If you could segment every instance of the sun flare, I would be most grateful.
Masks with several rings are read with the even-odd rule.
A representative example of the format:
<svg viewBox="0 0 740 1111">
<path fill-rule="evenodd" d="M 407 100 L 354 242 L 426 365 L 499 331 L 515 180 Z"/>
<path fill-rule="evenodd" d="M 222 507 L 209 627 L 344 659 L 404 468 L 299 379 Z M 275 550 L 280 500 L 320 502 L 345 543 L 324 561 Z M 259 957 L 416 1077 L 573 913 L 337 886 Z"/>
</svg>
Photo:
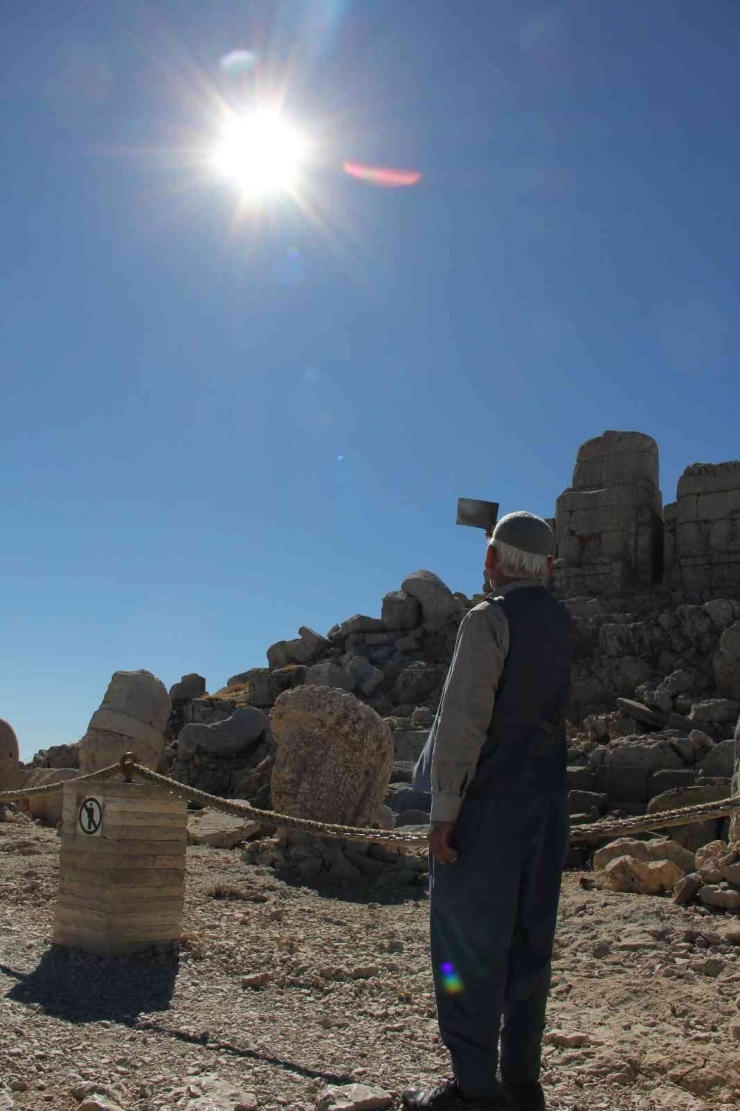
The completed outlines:
<svg viewBox="0 0 740 1111">
<path fill-rule="evenodd" d="M 263 109 L 244 115 L 234 116 L 226 124 L 213 154 L 212 165 L 218 173 L 238 186 L 242 194 L 252 199 L 262 199 L 275 194 L 294 191 L 307 146 L 301 134 L 275 111 Z"/>
</svg>

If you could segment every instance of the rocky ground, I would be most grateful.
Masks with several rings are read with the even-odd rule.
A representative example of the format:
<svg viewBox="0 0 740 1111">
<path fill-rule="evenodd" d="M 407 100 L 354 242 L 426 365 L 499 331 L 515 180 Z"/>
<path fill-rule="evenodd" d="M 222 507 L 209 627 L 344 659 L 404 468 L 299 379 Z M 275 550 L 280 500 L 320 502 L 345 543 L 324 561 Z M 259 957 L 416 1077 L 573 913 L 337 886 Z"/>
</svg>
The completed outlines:
<svg viewBox="0 0 740 1111">
<path fill-rule="evenodd" d="M 54 830 L 27 821 L 0 824 L 0 1107 L 88 1111 L 112 1105 L 131 1111 L 313 1109 L 327 1085 L 361 1082 L 385 1089 L 396 1103 L 402 1087 L 445 1074 L 448 1060 L 438 1040 L 427 952 L 427 901 L 422 889 L 394 897 L 367 888 L 351 897 L 286 885 L 266 869 L 244 865 L 241 851 L 198 846 L 188 849 L 188 893 L 180 958 L 108 960 L 50 950 L 59 839 Z M 697 907 L 680 908 L 665 899 L 595 890 L 589 873 L 566 874 L 545 1057 L 545 1080 L 551 1109 L 697 1111 L 738 1105 L 740 1097 L 740 918 Z"/>
</svg>

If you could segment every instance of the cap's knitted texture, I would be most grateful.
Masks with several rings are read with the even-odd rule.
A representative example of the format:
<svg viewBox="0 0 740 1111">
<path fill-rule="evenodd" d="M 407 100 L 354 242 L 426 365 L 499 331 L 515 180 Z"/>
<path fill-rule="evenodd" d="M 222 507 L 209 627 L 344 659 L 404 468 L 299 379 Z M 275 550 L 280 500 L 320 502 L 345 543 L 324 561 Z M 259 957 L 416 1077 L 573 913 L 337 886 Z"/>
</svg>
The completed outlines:
<svg viewBox="0 0 740 1111">
<path fill-rule="evenodd" d="M 493 532 L 492 541 L 498 541 L 526 553 L 543 556 L 552 555 L 554 540 L 553 531 L 544 519 L 524 511 L 517 511 L 506 515 L 499 520 Z"/>
</svg>

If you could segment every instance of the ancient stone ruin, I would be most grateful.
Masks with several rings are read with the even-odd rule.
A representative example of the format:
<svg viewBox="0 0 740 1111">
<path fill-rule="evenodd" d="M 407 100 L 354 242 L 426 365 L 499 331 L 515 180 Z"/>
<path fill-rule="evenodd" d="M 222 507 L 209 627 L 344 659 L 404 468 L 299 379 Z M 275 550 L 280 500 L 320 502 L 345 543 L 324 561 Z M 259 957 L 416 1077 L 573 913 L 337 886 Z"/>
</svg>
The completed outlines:
<svg viewBox="0 0 740 1111">
<path fill-rule="evenodd" d="M 608 431 L 579 448 L 571 485 L 556 499 L 556 557 L 552 586 L 572 614 L 576 649 L 568 724 L 569 800 L 573 823 L 596 820 L 605 815 L 634 815 L 725 798 L 740 790 L 740 739 L 734 730 L 740 716 L 740 463 L 691 464 L 679 480 L 676 501 L 662 508 L 657 444 L 643 433 Z M 426 740 L 440 697 L 461 619 L 482 597 L 454 593 L 432 571 L 415 571 L 379 602 L 379 615 L 353 614 L 323 634 L 307 627 L 267 648 L 266 666 L 239 671 L 210 695 L 203 676 L 187 674 L 168 692 L 149 672 L 117 673 L 82 742 L 44 750 L 18 776 L 67 775 L 107 764 L 131 747 L 151 767 L 213 793 L 302 816 L 410 829 L 427 823 L 430 799 L 410 787 L 412 767 Z M 251 824 L 248 831 L 217 829 L 216 838 L 258 837 L 247 852 L 250 858 L 294 867 L 305 876 L 320 870 L 347 881 L 391 866 L 414 871 L 385 848 L 325 843 L 318 854 L 295 839 L 275 845 L 274 829 L 258 832 Z M 740 820 L 713 819 L 668 831 L 671 844 L 692 855 L 707 844 L 740 839 Z M 610 869 L 610 883 L 633 888 L 640 876 L 664 883 L 690 860 L 673 856 L 620 864 Z M 732 882 L 704 869 L 701 890 Z M 592 850 L 573 848 L 570 863 L 582 864 Z M 706 889 L 702 901 L 720 900 L 733 901 Z M 735 860 L 722 863 L 735 877 Z"/>
<path fill-rule="evenodd" d="M 641 586 L 662 582 L 685 595 L 687 601 L 700 601 L 725 594 L 740 595 L 740 461 L 689 465 L 678 482 L 677 499 L 663 509 L 659 481 L 658 447 L 653 438 L 642 433 L 609 431 L 580 446 L 571 486 L 556 500 L 556 563 L 553 588 L 562 596 L 619 594 Z"/>
</svg>

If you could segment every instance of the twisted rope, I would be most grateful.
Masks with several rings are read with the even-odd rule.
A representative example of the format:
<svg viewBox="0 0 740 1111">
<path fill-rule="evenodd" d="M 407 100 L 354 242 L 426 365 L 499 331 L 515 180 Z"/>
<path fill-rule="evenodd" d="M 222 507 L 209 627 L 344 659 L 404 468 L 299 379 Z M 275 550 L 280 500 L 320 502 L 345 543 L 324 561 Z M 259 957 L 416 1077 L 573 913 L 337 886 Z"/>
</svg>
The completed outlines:
<svg viewBox="0 0 740 1111">
<path fill-rule="evenodd" d="M 121 770 L 120 762 L 99 770 L 70 779 L 36 787 L 0 792 L 0 804 L 17 800 L 62 792 L 66 784 L 74 784 L 108 778 Z M 41 769 L 45 771 L 54 769 Z"/>
<path fill-rule="evenodd" d="M 120 770 L 128 783 L 133 775 L 185 800 L 238 817 L 319 837 L 391 845 L 409 844 L 419 847 L 428 841 L 428 833 L 406 833 L 396 830 L 379 830 L 319 822 L 260 809 L 246 802 L 222 798 L 159 774 L 137 763 L 132 753 L 127 753 L 115 764 L 91 773 L 49 785 L 0 793 L 0 802 L 56 793 L 68 785 L 108 778 Z M 723 800 L 631 818 L 585 824 L 573 827 L 571 834 L 571 843 L 600 841 L 605 839 L 670 828 L 725 817 L 740 809 L 740 796 Z"/>
</svg>

